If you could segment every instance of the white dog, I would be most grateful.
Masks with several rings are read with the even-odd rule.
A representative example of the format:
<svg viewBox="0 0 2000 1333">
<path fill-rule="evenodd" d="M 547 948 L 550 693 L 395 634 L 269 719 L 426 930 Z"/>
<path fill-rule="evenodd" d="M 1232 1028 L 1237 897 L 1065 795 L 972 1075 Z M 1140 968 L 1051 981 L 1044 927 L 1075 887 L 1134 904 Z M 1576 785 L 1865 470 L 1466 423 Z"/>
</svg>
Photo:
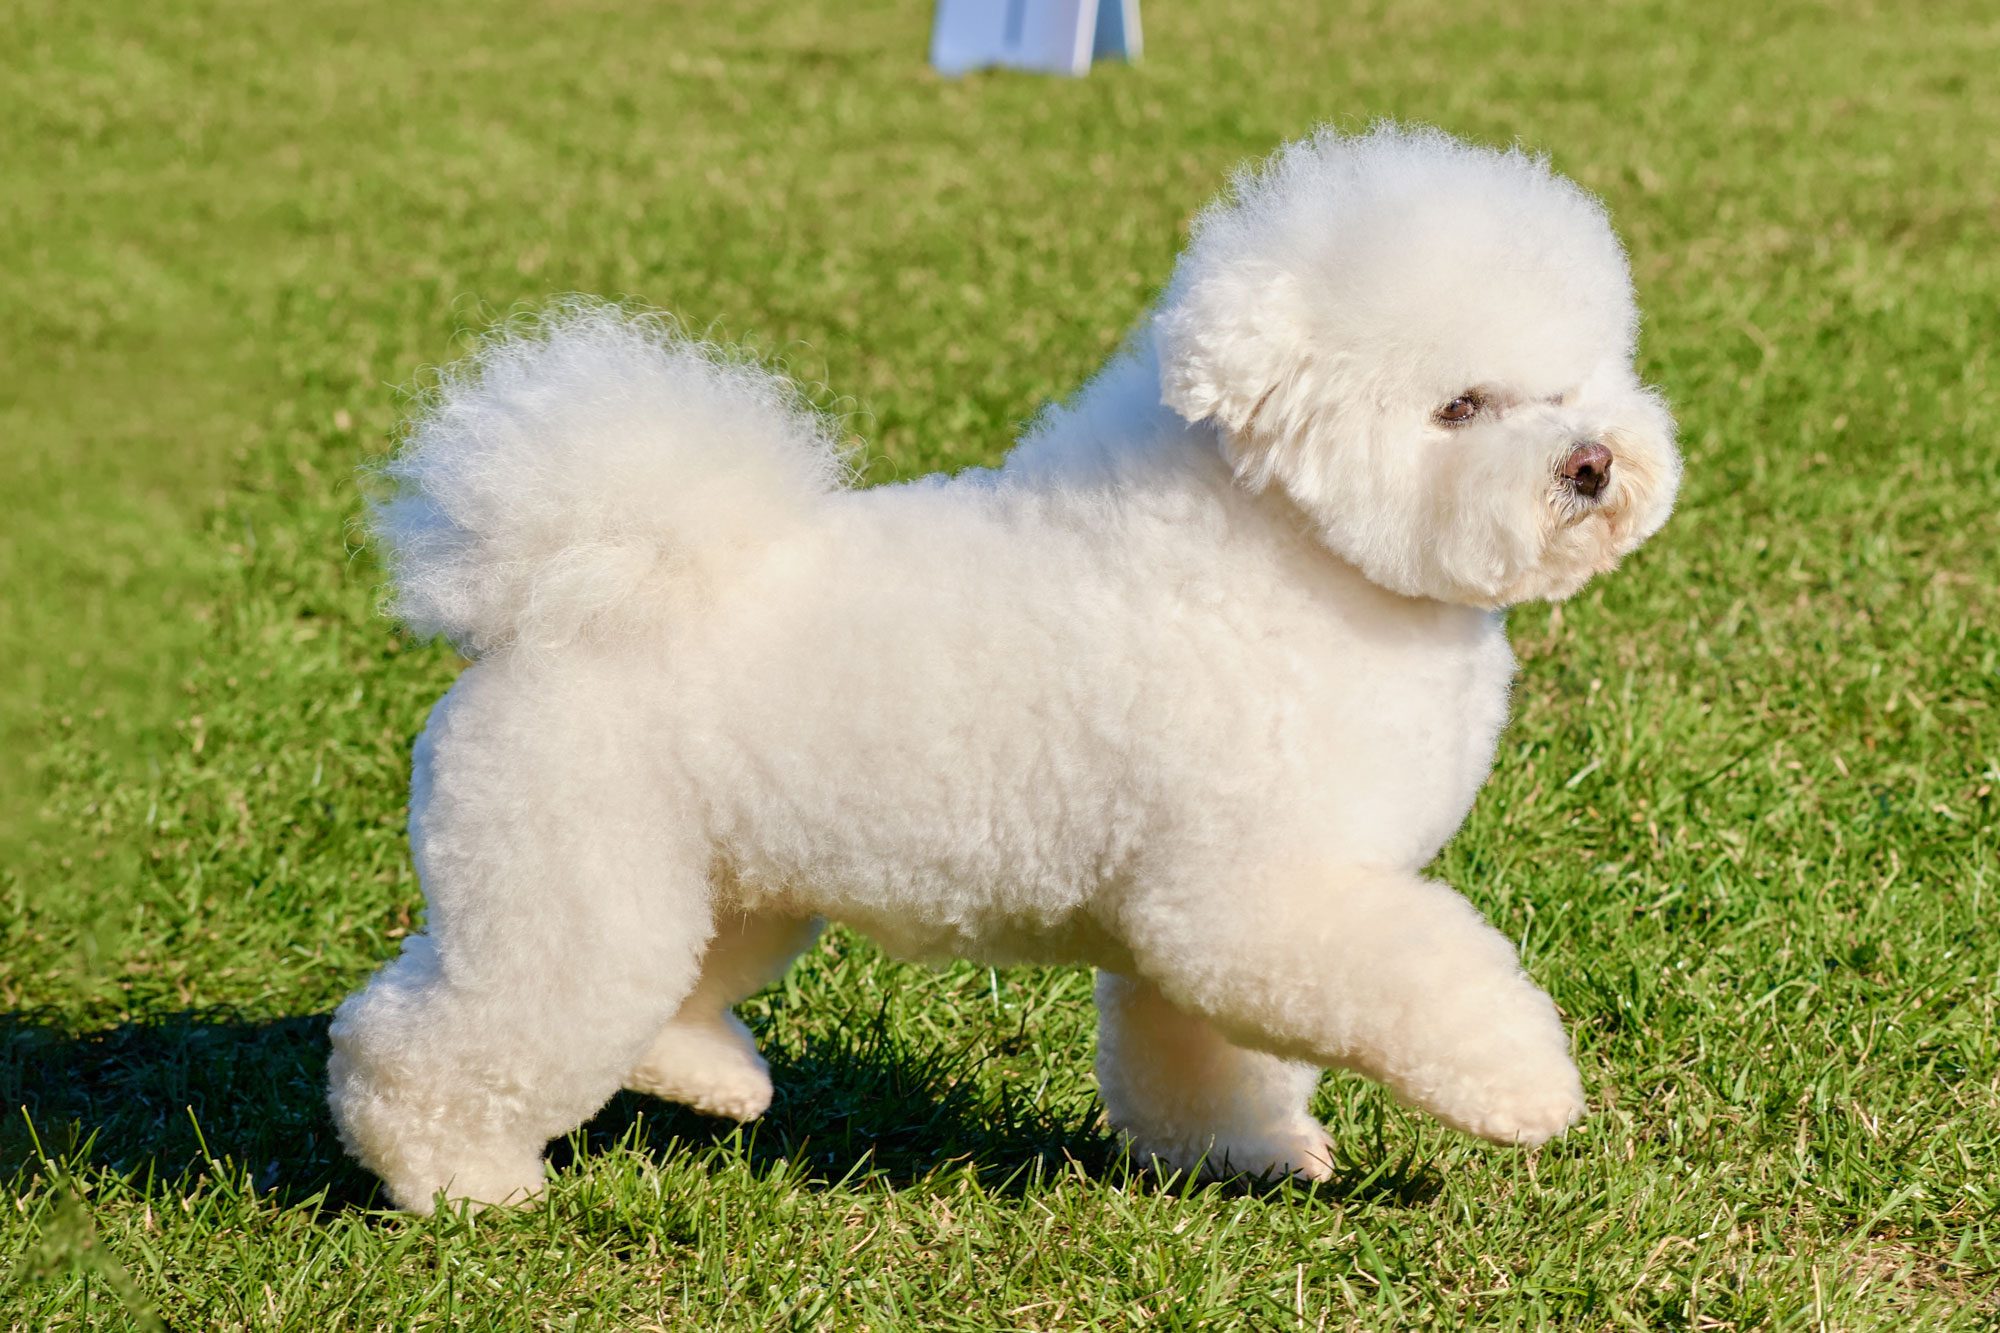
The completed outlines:
<svg viewBox="0 0 2000 1333">
<path fill-rule="evenodd" d="M 1500 1143 L 1539 1144 L 1580 1118 L 1584 1096 L 1555 1007 L 1464 897 L 1419 873 L 1462 822 L 1491 763 L 1513 671 L 1501 608 L 1571 594 L 1663 524 L 1679 477 L 1670 414 L 1632 371 L 1636 317 L 1624 255 L 1598 202 L 1536 158 L 1388 126 L 1354 139 L 1327 132 L 1284 149 L 1205 214 L 1157 310 L 1123 353 L 1071 402 L 1046 413 L 999 469 L 851 491 L 833 433 L 782 379 L 609 308 L 576 308 L 488 347 L 447 381 L 389 470 L 399 490 L 375 515 L 403 617 L 476 659 L 434 711 L 415 751 L 410 834 L 428 905 L 427 928 L 335 1016 L 330 1100 L 345 1143 L 403 1208 L 527 1199 L 543 1186 L 543 1149 L 626 1086 L 736 1119 L 758 1116 L 772 1095 L 766 1066 L 731 1006 L 778 977 L 829 916 L 907 957 L 1075 963 L 1100 968 L 1098 1075 L 1110 1122 L 1141 1157 L 1213 1172 L 1327 1174 L 1330 1142 L 1306 1108 L 1321 1066 L 1359 1070 L 1453 1127 Z"/>
</svg>

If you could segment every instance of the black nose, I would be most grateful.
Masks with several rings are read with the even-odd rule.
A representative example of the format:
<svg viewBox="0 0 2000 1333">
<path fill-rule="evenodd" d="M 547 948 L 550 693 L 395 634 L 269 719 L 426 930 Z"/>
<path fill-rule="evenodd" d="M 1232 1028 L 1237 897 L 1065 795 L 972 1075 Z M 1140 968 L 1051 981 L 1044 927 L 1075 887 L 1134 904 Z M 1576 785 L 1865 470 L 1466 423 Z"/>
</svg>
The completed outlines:
<svg viewBox="0 0 2000 1333">
<path fill-rule="evenodd" d="M 1562 477 L 1573 492 L 1586 498 L 1595 498 L 1608 483 L 1613 457 L 1607 446 L 1597 442 L 1586 442 L 1575 447 L 1562 466 Z"/>
</svg>

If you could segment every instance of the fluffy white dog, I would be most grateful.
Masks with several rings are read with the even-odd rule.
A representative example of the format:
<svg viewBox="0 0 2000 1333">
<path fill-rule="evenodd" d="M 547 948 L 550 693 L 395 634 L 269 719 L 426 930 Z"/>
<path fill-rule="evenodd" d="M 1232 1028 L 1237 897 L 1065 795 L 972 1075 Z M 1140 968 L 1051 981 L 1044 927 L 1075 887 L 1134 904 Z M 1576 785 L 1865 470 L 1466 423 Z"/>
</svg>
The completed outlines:
<svg viewBox="0 0 2000 1333">
<path fill-rule="evenodd" d="M 1352 138 L 1326 132 L 1280 151 L 1204 215 L 1155 314 L 1088 388 L 1041 419 L 999 469 L 852 491 L 832 432 L 782 379 L 614 309 L 577 307 L 486 348 L 448 379 L 389 470 L 398 491 L 375 515 L 403 618 L 476 659 L 435 710 L 415 750 L 410 834 L 428 905 L 427 928 L 335 1016 L 330 1099 L 345 1144 L 403 1206 L 522 1200 L 543 1187 L 542 1149 L 626 1086 L 736 1119 L 758 1116 L 772 1095 L 767 1068 L 731 1006 L 778 977 L 827 917 L 850 923 L 902 957 L 1077 963 L 1100 969 L 1098 1075 L 1110 1122 L 1138 1154 L 1182 1168 L 1324 1176 L 1330 1142 L 1306 1108 L 1321 1066 L 1357 1069 L 1453 1127 L 1500 1143 L 1539 1144 L 1579 1119 L 1585 1099 L 1555 1007 L 1464 897 L 1419 873 L 1462 822 L 1491 763 L 1514 669 L 1501 608 L 1568 595 L 1652 534 L 1668 515 L 1679 472 L 1669 411 L 1632 371 L 1636 315 L 1623 251 L 1598 203 L 1539 159 L 1391 126 Z"/>
</svg>

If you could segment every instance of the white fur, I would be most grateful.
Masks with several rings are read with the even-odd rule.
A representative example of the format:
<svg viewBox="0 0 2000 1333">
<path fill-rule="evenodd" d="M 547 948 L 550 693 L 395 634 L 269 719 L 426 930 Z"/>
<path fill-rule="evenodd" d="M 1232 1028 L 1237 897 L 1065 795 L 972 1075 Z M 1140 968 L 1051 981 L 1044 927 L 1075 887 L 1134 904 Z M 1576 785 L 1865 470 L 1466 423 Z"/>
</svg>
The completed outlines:
<svg viewBox="0 0 2000 1333">
<path fill-rule="evenodd" d="M 762 545 L 782 526 L 799 522 L 847 477 L 830 433 L 782 378 L 676 335 L 670 323 L 576 303 L 519 338 L 490 338 L 476 355 L 449 371 L 386 473 L 399 487 L 375 515 L 395 593 L 390 609 L 421 634 L 442 634 L 469 657 L 511 648 L 558 649 L 586 633 L 634 635 L 648 629 L 649 589 L 686 587 Z"/>
<path fill-rule="evenodd" d="M 1151 324 L 1075 401 L 1049 412 L 999 469 L 844 491 L 829 434 L 779 381 L 611 311 L 577 308 L 493 348 L 447 384 L 392 471 L 402 490 L 376 516 L 404 614 L 479 658 L 440 703 L 417 747 L 410 822 L 429 924 L 335 1019 L 331 1102 L 345 1142 L 404 1207 L 528 1198 L 541 1187 L 541 1150 L 625 1084 L 740 1117 L 767 1104 L 769 1076 L 730 1006 L 780 974 L 822 916 L 853 924 L 905 957 L 1084 963 L 1102 969 L 1099 1074 L 1110 1120 L 1140 1154 L 1181 1168 L 1325 1175 L 1329 1143 L 1305 1107 L 1320 1067 L 1359 1069 L 1452 1126 L 1501 1142 L 1537 1144 L 1576 1121 L 1584 1097 L 1555 1008 L 1464 898 L 1419 874 L 1463 820 L 1491 762 L 1513 667 L 1497 606 L 1572 591 L 1664 522 L 1678 475 L 1670 418 L 1630 369 L 1636 320 L 1622 253 L 1598 204 L 1535 159 L 1390 127 L 1293 144 L 1206 214 Z M 1612 447 L 1611 485 L 1593 504 L 1563 490 L 1556 472 L 1580 439 Z M 1456 429 L 1435 422 L 1437 406 L 1476 387 L 1488 409 Z"/>
</svg>

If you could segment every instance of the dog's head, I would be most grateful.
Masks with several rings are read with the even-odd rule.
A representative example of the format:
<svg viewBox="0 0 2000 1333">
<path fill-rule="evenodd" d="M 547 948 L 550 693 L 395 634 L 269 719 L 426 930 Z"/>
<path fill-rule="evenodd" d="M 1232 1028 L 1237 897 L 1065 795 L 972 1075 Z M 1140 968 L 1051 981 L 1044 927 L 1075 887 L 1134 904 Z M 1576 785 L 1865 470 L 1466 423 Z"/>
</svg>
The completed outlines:
<svg viewBox="0 0 2000 1333">
<path fill-rule="evenodd" d="M 1315 524 L 1324 543 L 1378 584 L 1406 594 L 1485 606 L 1568 596 L 1654 533 L 1670 512 L 1680 470 L 1671 415 L 1631 368 L 1638 320 L 1623 250 L 1599 202 L 1535 157 L 1468 146 L 1439 133 L 1386 126 L 1352 139 L 1327 131 L 1281 150 L 1202 216 L 1154 321 L 1164 403 L 1193 423 L 1212 422 L 1238 476 L 1253 487 L 1279 485 Z"/>
</svg>

